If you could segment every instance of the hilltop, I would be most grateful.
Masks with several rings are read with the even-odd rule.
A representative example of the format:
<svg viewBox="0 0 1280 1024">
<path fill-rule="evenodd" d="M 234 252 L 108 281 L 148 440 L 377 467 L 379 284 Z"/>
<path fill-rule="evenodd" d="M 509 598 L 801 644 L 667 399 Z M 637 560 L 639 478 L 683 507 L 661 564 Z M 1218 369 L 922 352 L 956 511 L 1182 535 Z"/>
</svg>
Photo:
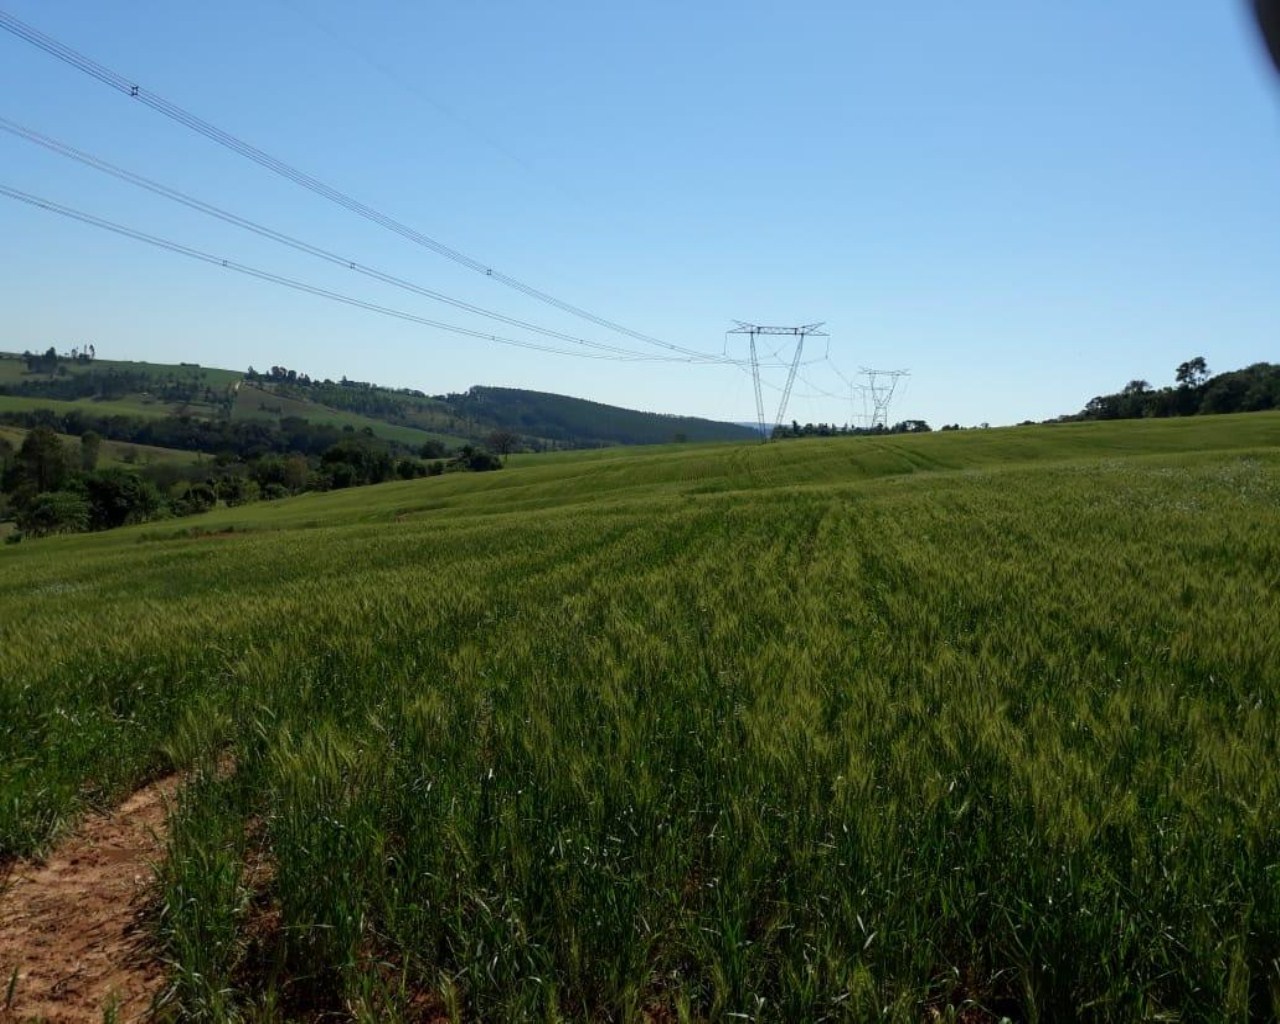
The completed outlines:
<svg viewBox="0 0 1280 1024">
<path fill-rule="evenodd" d="M 194 363 L 161 364 L 99 358 L 90 350 L 74 349 L 67 353 L 0 353 L 0 416 L 44 410 L 69 419 L 61 425 L 74 435 L 91 428 L 112 439 L 128 441 L 123 423 L 104 424 L 105 419 L 155 420 L 168 418 L 228 423 L 250 421 L 278 424 L 290 420 L 372 434 L 406 450 L 417 450 L 429 442 L 447 447 L 489 443 L 497 432 L 505 435 L 505 446 L 517 451 L 694 441 L 745 440 L 759 436 L 751 428 L 699 418 L 643 412 L 555 394 L 513 388 L 474 387 L 465 392 L 431 395 L 415 389 L 386 387 L 346 378 L 317 380 L 302 372 L 276 366 L 264 373 L 204 367 Z M 151 426 L 152 436 L 164 429 Z"/>
</svg>

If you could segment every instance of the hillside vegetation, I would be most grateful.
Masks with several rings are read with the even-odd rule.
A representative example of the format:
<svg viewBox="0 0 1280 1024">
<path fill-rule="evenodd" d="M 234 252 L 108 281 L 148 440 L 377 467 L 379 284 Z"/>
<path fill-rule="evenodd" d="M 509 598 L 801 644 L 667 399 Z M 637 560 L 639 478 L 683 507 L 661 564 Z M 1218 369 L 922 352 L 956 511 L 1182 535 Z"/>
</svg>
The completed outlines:
<svg viewBox="0 0 1280 1024">
<path fill-rule="evenodd" d="M 448 445 L 459 441 L 458 435 L 427 430 L 420 427 L 393 423 L 284 394 L 265 386 L 243 383 L 237 388 L 230 415 L 233 420 L 267 420 L 282 421 L 290 418 L 299 419 L 315 424 L 369 432 L 412 449 L 420 448 L 424 443 L 434 441 Z"/>
<path fill-rule="evenodd" d="M 98 432 L 125 429 L 125 425 L 100 422 L 106 418 L 300 421 L 367 432 L 412 451 L 427 443 L 454 445 L 485 442 L 498 430 L 510 434 L 512 447 L 538 449 L 755 439 L 753 429 L 698 418 L 646 413 L 558 395 L 511 388 L 475 387 L 466 392 L 432 396 L 406 388 L 394 389 L 357 381 L 312 380 L 307 374 L 277 366 L 262 374 L 251 369 L 245 374 L 187 363 L 174 365 L 108 360 L 77 350 L 60 354 L 51 348 L 43 354 L 0 353 L 0 417 L 49 410 L 61 417 L 74 416 L 70 424 L 86 422 Z"/>
<path fill-rule="evenodd" d="M 1079 415 L 1071 418 L 1099 420 L 1176 417 L 1180 416 L 1264 411 L 1280 409 L 1280 366 L 1263 362 L 1230 372 L 1212 374 L 1202 356 L 1181 363 L 1175 370 L 1175 385 L 1155 389 L 1146 380 L 1132 380 L 1118 393 L 1097 396 L 1090 400 Z"/>
<path fill-rule="evenodd" d="M 97 464 L 105 468 L 145 467 L 154 465 L 173 464 L 184 466 L 198 463 L 202 455 L 197 452 L 144 445 L 132 445 L 127 443 L 107 441 L 101 444 L 101 456 Z M 20 448 L 27 432 L 21 429 L 0 426 L 0 442 L 8 442 L 15 450 Z M 79 445 L 79 438 L 60 434 L 59 439 L 70 451 Z"/>
<path fill-rule="evenodd" d="M 214 511 L 200 518 L 0 548 L 0 857 L 41 849 L 90 803 L 112 803 L 143 780 L 177 768 L 191 773 L 173 815 L 154 934 L 172 965 L 169 1009 L 193 1018 L 470 1020 L 1265 1020 L 1280 1014 L 1280 772 L 1280 644 L 1280 414 L 1257 415 L 513 457 L 504 473 L 447 475 Z"/>
<path fill-rule="evenodd" d="M 447 396 L 449 405 L 458 415 L 477 423 L 486 423 L 521 434 L 532 433 L 561 444 L 584 445 L 633 445 L 734 440 L 757 440 L 759 435 L 755 428 L 685 416 L 666 416 L 629 410 L 576 398 L 514 388 L 474 387 L 464 394 Z"/>
<path fill-rule="evenodd" d="M 431 397 L 409 389 L 392 390 L 356 380 L 320 381 L 281 366 L 242 375 L 183 363 L 176 366 L 103 360 L 91 347 L 0 355 L 0 529 L 8 542 L 204 514 L 216 505 L 238 506 L 260 500 L 447 473 L 500 469 L 513 452 L 628 444 L 755 437 L 749 429 L 692 418 L 642 413 L 555 395 L 506 389 L 474 388 L 464 394 Z M 186 451 L 187 457 L 159 454 Z"/>
</svg>

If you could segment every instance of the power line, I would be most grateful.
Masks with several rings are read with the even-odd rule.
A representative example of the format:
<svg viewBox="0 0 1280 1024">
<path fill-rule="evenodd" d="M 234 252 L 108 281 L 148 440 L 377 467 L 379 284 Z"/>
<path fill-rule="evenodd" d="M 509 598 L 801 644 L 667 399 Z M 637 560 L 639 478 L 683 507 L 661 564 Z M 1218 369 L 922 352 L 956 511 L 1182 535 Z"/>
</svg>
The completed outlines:
<svg viewBox="0 0 1280 1024">
<path fill-rule="evenodd" d="M 160 238 L 5 185 L 0 185 L 0 194 L 38 208 L 211 265 L 230 270 L 264 281 L 375 313 L 461 335 L 516 347 L 560 355 L 625 362 L 646 361 L 669 361 L 670 357 L 571 351 L 488 333 L 419 316 L 409 312 L 370 302 L 214 255 L 167 239 Z"/>
<path fill-rule="evenodd" d="M 217 127 L 5 12 L 0 10 L 0 27 L 82 72 L 218 144 L 344 208 L 466 268 L 564 312 L 685 358 L 647 356 L 624 348 L 593 342 L 465 303 L 279 233 L 93 158 L 48 140 L 54 150 L 251 231 L 388 283 L 493 319 L 598 351 L 591 358 L 637 361 L 641 359 L 730 365 L 749 373 L 746 362 L 689 348 L 634 330 L 566 302 L 499 271 L 395 219 Z M 445 324 L 282 277 L 157 238 L 6 188 L 9 196 L 178 253 L 330 299 L 456 333 L 556 354 L 587 355 Z M 789 366 L 788 385 L 780 390 L 763 381 L 758 383 L 789 395 L 800 363 L 798 351 Z M 753 377 L 766 364 L 757 358 Z"/>
<path fill-rule="evenodd" d="M 0 116 L 0 129 L 145 190 L 327 262 L 451 306 L 539 334 L 578 345 L 638 358 L 666 361 L 696 362 L 692 357 L 655 356 L 582 338 L 499 313 L 433 290 L 277 231 L 130 171 Z M 706 361 L 719 363 L 727 360 L 712 354 Z"/>
<path fill-rule="evenodd" d="M 0 27 L 93 78 L 226 148 L 364 218 L 466 268 L 564 312 L 639 341 L 704 361 L 708 355 L 634 330 L 569 303 L 497 270 L 391 217 L 196 116 L 159 95 L 144 88 L 4 11 L 0 11 Z"/>
</svg>

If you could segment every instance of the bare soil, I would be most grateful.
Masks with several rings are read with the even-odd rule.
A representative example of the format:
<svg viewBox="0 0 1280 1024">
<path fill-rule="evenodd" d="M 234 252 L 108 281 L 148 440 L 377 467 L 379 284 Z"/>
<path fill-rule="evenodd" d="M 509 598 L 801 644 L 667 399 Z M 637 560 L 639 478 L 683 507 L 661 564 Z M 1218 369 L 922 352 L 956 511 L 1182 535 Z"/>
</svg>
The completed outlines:
<svg viewBox="0 0 1280 1024">
<path fill-rule="evenodd" d="M 164 980 L 163 968 L 147 945 L 147 933 L 142 921 L 144 905 L 154 877 L 153 866 L 163 852 L 167 802 L 179 783 L 175 775 L 142 788 L 110 814 L 91 816 L 43 862 L 20 861 L 0 869 L 8 877 L 0 877 L 0 1022 L 43 1020 L 49 1024 L 101 1023 L 105 1009 L 114 1007 L 118 1022 L 144 1020 Z"/>
</svg>

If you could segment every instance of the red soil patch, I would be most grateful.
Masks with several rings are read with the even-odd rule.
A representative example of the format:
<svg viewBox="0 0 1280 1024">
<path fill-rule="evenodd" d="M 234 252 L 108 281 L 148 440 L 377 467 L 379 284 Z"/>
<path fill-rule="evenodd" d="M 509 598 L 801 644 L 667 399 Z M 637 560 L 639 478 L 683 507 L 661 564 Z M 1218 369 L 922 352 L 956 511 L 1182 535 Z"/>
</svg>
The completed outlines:
<svg viewBox="0 0 1280 1024">
<path fill-rule="evenodd" d="M 146 946 L 146 932 L 139 922 L 153 874 L 152 865 L 163 850 L 166 799 L 177 789 L 176 776 L 140 789 L 111 814 L 91 817 L 43 863 L 17 862 L 0 879 L 0 1022 L 39 1020 L 54 1024 L 101 1022 L 105 1006 L 114 1005 L 121 1022 L 144 1018 L 164 980 L 164 970 Z M 15 968 L 17 973 L 11 1006 L 4 1003 Z"/>
</svg>

